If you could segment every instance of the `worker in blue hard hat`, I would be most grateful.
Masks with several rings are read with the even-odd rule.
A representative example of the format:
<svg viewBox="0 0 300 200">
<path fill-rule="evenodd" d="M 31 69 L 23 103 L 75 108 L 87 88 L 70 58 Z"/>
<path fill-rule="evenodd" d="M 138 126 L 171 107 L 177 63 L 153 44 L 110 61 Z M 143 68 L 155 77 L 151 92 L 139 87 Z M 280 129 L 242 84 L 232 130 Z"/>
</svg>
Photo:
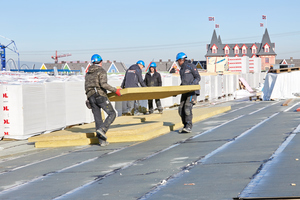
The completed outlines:
<svg viewBox="0 0 300 200">
<path fill-rule="evenodd" d="M 129 88 L 143 86 L 141 87 L 146 87 L 142 77 L 142 70 L 145 66 L 145 65 L 144 61 L 140 60 L 136 62 L 137 63 L 129 67 L 126 71 L 125 76 L 121 85 L 121 88 Z M 122 105 L 122 115 L 138 115 L 142 114 L 139 111 L 139 101 L 135 100 L 136 101 L 123 102 Z"/>
<path fill-rule="evenodd" d="M 149 87 L 162 86 L 162 82 L 160 73 L 157 72 L 156 68 L 157 66 L 155 62 L 151 62 L 150 67 L 149 65 L 149 70 L 146 74 L 144 80 L 145 84 Z M 163 112 L 163 106 L 162 108 L 160 99 L 155 99 L 156 105 L 159 112 L 161 115 Z M 148 102 L 149 114 L 152 114 L 153 112 L 153 99 L 149 99 Z"/>
<path fill-rule="evenodd" d="M 192 111 L 193 106 L 197 101 L 197 96 L 201 94 L 199 90 L 191 92 L 183 94 L 182 95 L 180 100 L 179 113 L 180 117 L 181 115 L 182 122 L 184 126 L 182 130 L 179 132 L 186 133 L 190 133 L 192 130 L 192 120 L 193 116 Z M 197 69 L 196 66 L 189 61 L 186 54 L 182 52 L 181 52 L 177 54 L 176 59 L 177 62 L 180 67 L 180 71 L 181 85 L 199 85 L 201 78 Z"/>
<path fill-rule="evenodd" d="M 88 68 L 88 71 L 85 76 L 85 91 L 88 99 L 86 103 L 87 103 L 88 108 L 92 109 L 92 112 L 94 116 L 97 136 L 99 139 L 100 146 L 104 146 L 108 145 L 106 133 L 111 125 L 115 119 L 116 113 L 112 105 L 107 96 L 107 90 L 116 93 L 119 97 L 121 94 L 120 90 L 113 87 L 107 83 L 107 75 L 106 71 L 102 67 L 102 59 L 100 55 L 94 54 L 91 58 L 92 65 Z M 103 122 L 100 108 L 103 109 L 108 115 L 104 122 Z"/>
</svg>

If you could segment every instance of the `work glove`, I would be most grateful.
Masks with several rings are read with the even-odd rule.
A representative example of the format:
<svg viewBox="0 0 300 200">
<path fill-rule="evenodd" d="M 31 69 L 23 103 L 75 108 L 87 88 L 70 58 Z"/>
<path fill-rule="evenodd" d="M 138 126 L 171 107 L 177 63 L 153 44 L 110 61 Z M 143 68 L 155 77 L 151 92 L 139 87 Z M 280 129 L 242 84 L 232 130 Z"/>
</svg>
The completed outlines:
<svg viewBox="0 0 300 200">
<path fill-rule="evenodd" d="M 120 93 L 121 88 L 118 88 L 116 92 L 115 93 L 119 96 L 121 96 L 121 91 Z"/>
</svg>

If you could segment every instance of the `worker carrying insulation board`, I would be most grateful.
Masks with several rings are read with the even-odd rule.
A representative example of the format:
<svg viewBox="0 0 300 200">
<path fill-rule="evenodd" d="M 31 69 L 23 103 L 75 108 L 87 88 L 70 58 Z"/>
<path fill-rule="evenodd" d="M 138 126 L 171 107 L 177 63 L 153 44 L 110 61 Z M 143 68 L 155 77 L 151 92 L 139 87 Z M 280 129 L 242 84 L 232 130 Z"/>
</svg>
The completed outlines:
<svg viewBox="0 0 300 200">
<path fill-rule="evenodd" d="M 121 85 L 121 88 L 126 88 L 139 87 L 139 85 L 143 87 L 146 87 L 142 77 L 142 70 L 145 66 L 145 65 L 144 61 L 140 60 L 136 62 L 137 63 L 129 67 L 126 71 L 125 76 Z M 141 113 L 139 111 L 139 101 L 137 100 L 133 101 L 122 102 L 122 114 L 125 115 L 141 115 Z"/>
<path fill-rule="evenodd" d="M 99 139 L 100 146 L 104 146 L 108 145 L 106 133 L 108 130 L 110 125 L 112 124 L 116 117 L 116 113 L 112 105 L 107 96 L 107 90 L 115 93 L 119 96 L 121 96 L 120 90 L 121 88 L 117 89 L 113 87 L 107 83 L 107 73 L 102 67 L 102 59 L 100 55 L 94 54 L 91 58 L 92 65 L 90 66 L 86 75 L 85 76 L 85 89 L 88 100 L 87 101 L 87 106 L 91 109 L 94 116 L 97 136 Z M 101 112 L 101 108 L 106 112 L 108 116 L 103 123 Z"/>
<path fill-rule="evenodd" d="M 182 130 L 179 132 L 186 133 L 190 133 L 192 130 L 192 120 L 193 116 L 192 111 L 193 105 L 196 104 L 197 98 L 200 94 L 200 93 L 199 89 L 195 91 L 183 94 L 182 95 L 180 101 L 179 112 L 182 122 L 184 126 Z M 199 85 L 201 78 L 197 69 L 196 66 L 186 59 L 187 57 L 186 53 L 181 52 L 177 54 L 176 59 L 177 62 L 180 67 L 180 72 L 179 70 L 181 81 L 181 85 Z"/>
</svg>

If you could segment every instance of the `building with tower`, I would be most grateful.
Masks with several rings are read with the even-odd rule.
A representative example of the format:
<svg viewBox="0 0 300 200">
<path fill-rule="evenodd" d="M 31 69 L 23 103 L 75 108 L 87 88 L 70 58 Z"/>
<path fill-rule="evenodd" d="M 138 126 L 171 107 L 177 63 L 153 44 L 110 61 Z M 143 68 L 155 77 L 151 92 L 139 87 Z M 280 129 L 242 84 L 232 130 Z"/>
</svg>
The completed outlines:
<svg viewBox="0 0 300 200">
<path fill-rule="evenodd" d="M 275 64 L 276 57 L 275 48 L 275 43 L 271 42 L 267 29 L 266 28 L 262 38 L 261 43 L 235 43 L 227 44 L 222 42 L 220 35 L 217 37 L 216 31 L 214 30 L 210 44 L 207 44 L 207 54 L 205 55 L 207 63 L 209 63 L 209 59 L 212 58 L 220 59 L 228 57 L 238 57 L 261 58 L 261 70 L 269 70 L 270 66 Z"/>
</svg>

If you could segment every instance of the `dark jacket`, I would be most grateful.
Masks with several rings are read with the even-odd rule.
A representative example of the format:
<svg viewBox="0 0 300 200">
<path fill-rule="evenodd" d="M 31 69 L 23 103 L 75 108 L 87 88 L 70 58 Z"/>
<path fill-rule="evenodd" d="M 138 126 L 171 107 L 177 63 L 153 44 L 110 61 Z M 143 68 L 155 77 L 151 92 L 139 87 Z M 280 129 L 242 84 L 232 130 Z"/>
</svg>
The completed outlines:
<svg viewBox="0 0 300 200">
<path fill-rule="evenodd" d="M 201 78 L 197 69 L 195 65 L 193 65 L 190 61 L 186 60 L 180 67 L 181 67 L 180 69 L 181 85 L 199 85 Z M 194 92 L 197 94 L 195 95 L 200 95 L 200 91 L 198 90 Z"/>
<path fill-rule="evenodd" d="M 145 83 L 143 81 L 142 75 L 142 71 L 139 66 L 138 64 L 135 64 L 131 66 L 127 69 L 124 79 L 121 85 L 121 88 L 128 88 L 135 87 L 139 87 L 138 83 L 139 85 L 139 82 L 142 87 L 146 87 Z"/>
<path fill-rule="evenodd" d="M 151 77 L 150 69 L 149 72 L 146 73 L 144 81 L 145 83 L 148 87 L 157 86 L 162 86 L 162 82 L 160 73 L 159 73 L 155 70 L 154 74 Z"/>
<path fill-rule="evenodd" d="M 85 76 L 85 89 L 87 97 L 88 98 L 94 94 L 95 94 L 97 90 L 99 95 L 107 97 L 107 90 L 112 91 L 110 92 L 115 92 L 118 90 L 107 83 L 107 74 L 105 70 L 101 67 L 93 64 L 93 65 L 90 66 L 86 75 Z"/>
</svg>

